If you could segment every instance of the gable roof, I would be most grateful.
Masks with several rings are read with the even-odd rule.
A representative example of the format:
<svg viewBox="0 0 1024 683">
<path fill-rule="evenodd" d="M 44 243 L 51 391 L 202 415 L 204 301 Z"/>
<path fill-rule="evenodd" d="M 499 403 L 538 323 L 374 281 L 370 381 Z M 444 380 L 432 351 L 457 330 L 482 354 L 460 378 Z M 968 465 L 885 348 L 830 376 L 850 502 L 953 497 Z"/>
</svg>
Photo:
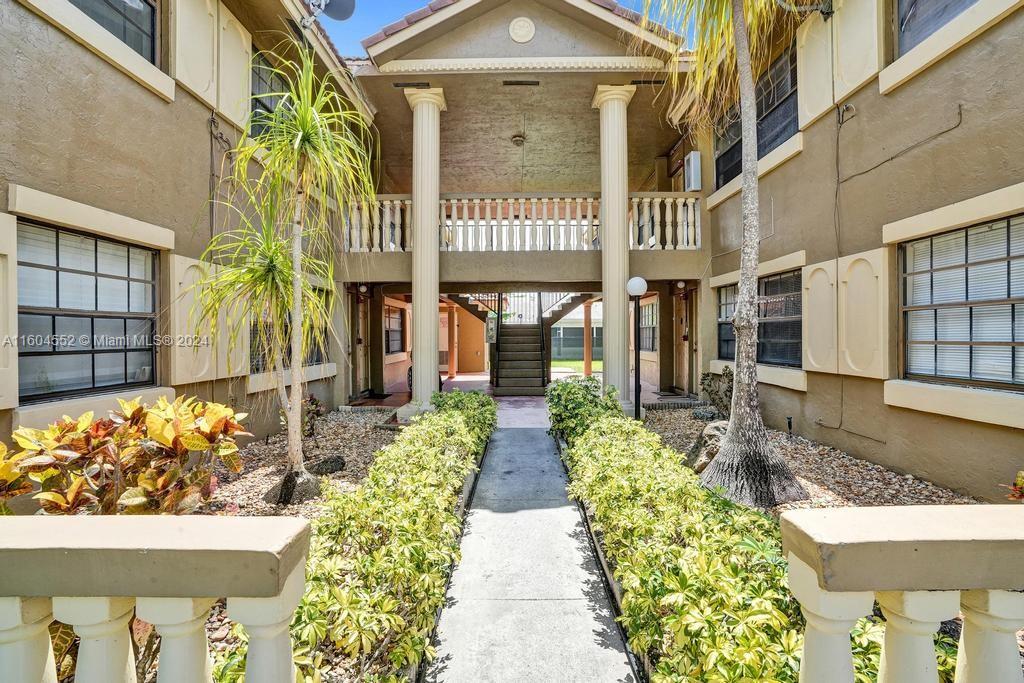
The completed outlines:
<svg viewBox="0 0 1024 683">
<path fill-rule="evenodd" d="M 431 17 L 446 8 L 458 4 L 461 0 L 433 0 L 428 5 L 410 13 L 401 19 L 386 26 L 376 33 L 362 41 L 362 46 L 367 50 L 395 35 Z M 679 38 L 660 25 L 648 24 L 644 26 L 644 16 L 640 13 L 623 6 L 614 0 L 582 0 L 607 11 L 611 15 L 625 20 L 655 35 L 662 37 Z"/>
</svg>

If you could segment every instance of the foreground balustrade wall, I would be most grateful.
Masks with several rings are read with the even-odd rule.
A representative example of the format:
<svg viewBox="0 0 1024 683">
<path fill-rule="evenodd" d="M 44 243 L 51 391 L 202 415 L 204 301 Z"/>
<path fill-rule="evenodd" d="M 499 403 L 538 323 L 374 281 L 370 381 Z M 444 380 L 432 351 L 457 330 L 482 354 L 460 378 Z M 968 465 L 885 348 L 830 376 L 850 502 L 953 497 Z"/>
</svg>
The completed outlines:
<svg viewBox="0 0 1024 683">
<path fill-rule="evenodd" d="M 441 195 L 438 214 L 438 248 L 443 251 L 470 252 L 585 251 L 600 250 L 601 208 L 599 193 L 547 194 L 470 195 Z M 636 250 L 698 249 L 700 245 L 700 225 L 699 196 L 691 193 L 650 193 L 632 193 L 629 220 L 630 248 Z M 375 201 L 351 206 L 342 228 L 344 250 L 350 252 L 404 252 L 412 250 L 411 197 L 407 195 L 379 195 Z"/>
<path fill-rule="evenodd" d="M 136 683 L 129 625 L 133 615 L 153 625 L 161 636 L 158 683 L 210 681 L 212 673 L 205 625 L 215 601 L 227 597 L 227 616 L 244 627 L 249 637 L 246 670 L 247 683 L 277 683 L 294 680 L 293 649 L 288 627 L 304 591 L 304 571 L 309 542 L 309 523 L 299 518 L 183 517 L 31 517 L 0 518 L 0 679 L 6 683 L 55 683 L 57 679 L 48 626 L 54 619 L 72 626 L 81 640 L 75 668 L 75 683 Z"/>
<path fill-rule="evenodd" d="M 1016 633 L 1024 623 L 1024 505 L 850 508 L 785 512 L 781 519 L 784 551 L 788 556 L 790 588 L 799 601 L 807 622 L 800 683 L 850 683 L 854 681 L 850 633 L 857 620 L 872 613 L 876 600 L 886 621 L 879 683 L 935 683 L 939 676 L 933 639 L 943 621 L 964 615 L 956 674 L 956 683 L 1021 683 L 1024 679 Z"/>
</svg>

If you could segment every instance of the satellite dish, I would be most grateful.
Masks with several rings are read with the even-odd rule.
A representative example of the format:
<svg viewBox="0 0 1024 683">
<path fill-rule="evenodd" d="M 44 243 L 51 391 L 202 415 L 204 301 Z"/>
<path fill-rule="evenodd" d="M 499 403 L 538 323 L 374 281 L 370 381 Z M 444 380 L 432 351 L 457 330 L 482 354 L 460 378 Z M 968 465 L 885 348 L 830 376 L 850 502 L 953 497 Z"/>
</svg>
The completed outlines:
<svg viewBox="0 0 1024 683">
<path fill-rule="evenodd" d="M 331 19 L 337 21 L 344 21 L 348 19 L 353 15 L 355 8 L 355 0 L 327 0 L 324 10 L 324 14 Z"/>
</svg>

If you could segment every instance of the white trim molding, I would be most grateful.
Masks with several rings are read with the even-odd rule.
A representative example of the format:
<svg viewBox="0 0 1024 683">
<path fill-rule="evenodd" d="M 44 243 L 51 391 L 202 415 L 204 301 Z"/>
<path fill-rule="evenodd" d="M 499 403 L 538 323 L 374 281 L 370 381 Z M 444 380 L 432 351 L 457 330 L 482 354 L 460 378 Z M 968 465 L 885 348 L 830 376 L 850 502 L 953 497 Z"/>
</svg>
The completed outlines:
<svg viewBox="0 0 1024 683">
<path fill-rule="evenodd" d="M 803 132 L 798 132 L 758 161 L 758 178 L 766 176 L 787 161 L 803 151 Z M 712 210 L 725 201 L 740 192 L 742 185 L 742 176 L 737 176 L 709 196 L 706 201 L 708 210 Z"/>
<path fill-rule="evenodd" d="M 662 60 L 653 57 L 635 56 L 532 57 L 519 57 L 416 59 L 397 59 L 385 63 L 378 68 L 380 74 L 523 72 L 642 72 L 661 71 L 666 67 Z"/>
<path fill-rule="evenodd" d="M 139 54 L 67 0 L 18 0 L 25 6 L 107 62 L 168 102 L 175 100 L 175 80 Z"/>
<path fill-rule="evenodd" d="M 924 71 L 979 35 L 1024 6 L 1024 0 L 978 0 L 975 4 L 962 12 L 919 44 L 884 68 L 879 75 L 879 90 L 883 95 L 891 92 Z"/>
<path fill-rule="evenodd" d="M 802 250 L 760 263 L 758 269 L 758 277 L 799 269 L 807 265 L 806 251 Z M 711 289 L 738 283 L 740 276 L 740 271 L 736 270 L 712 277 L 709 282 Z"/>
<path fill-rule="evenodd" d="M 781 387 L 801 392 L 807 392 L 807 373 L 803 369 L 757 364 L 757 375 L 759 383 Z M 721 374 L 726 366 L 735 371 L 735 361 L 719 360 L 711 360 L 710 371 L 714 374 Z"/>
<path fill-rule="evenodd" d="M 249 375 L 247 379 L 246 387 L 247 395 L 275 389 L 276 383 L 272 372 L 268 372 Z M 330 378 L 337 375 L 337 367 L 335 363 L 326 363 L 317 365 L 303 367 L 302 373 L 304 383 Z M 290 372 L 285 372 L 285 385 L 290 387 L 291 381 Z"/>
<path fill-rule="evenodd" d="M 1024 211 L 1024 182 L 994 191 L 883 225 L 883 242 L 887 244 L 895 244 L 1000 218 Z"/>
<path fill-rule="evenodd" d="M 95 234 L 132 242 L 160 250 L 170 250 L 174 248 L 175 234 L 172 230 L 24 186 L 11 183 L 9 187 L 8 210 L 12 214 L 37 220 L 60 227 L 78 229 Z"/>
<path fill-rule="evenodd" d="M 59 420 L 65 415 L 74 418 L 92 410 L 97 418 L 106 417 L 107 413 L 120 408 L 116 399 L 129 400 L 140 398 L 143 404 L 153 405 L 160 397 L 164 397 L 169 401 L 173 401 L 177 395 L 173 387 L 161 387 L 157 386 L 121 390 L 114 392 L 90 394 L 84 396 L 17 407 L 13 412 L 12 425 L 15 429 L 25 427 L 43 429 Z"/>
<path fill-rule="evenodd" d="M 1012 392 L 953 385 L 936 384 L 904 380 L 892 380 L 884 382 L 884 401 L 885 405 L 1019 429 L 1024 429 L 1024 395 Z"/>
</svg>

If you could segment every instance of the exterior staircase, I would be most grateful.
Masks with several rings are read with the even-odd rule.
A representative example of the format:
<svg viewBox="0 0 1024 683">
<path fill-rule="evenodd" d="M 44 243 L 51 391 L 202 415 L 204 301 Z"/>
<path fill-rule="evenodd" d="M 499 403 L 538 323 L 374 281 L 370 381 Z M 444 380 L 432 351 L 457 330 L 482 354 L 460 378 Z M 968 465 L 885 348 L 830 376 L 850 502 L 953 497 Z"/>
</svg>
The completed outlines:
<svg viewBox="0 0 1024 683">
<path fill-rule="evenodd" d="M 497 385 L 493 387 L 493 395 L 498 396 L 544 396 L 546 375 L 542 343 L 542 326 L 538 324 L 499 325 L 498 336 L 498 352 Z"/>
</svg>

